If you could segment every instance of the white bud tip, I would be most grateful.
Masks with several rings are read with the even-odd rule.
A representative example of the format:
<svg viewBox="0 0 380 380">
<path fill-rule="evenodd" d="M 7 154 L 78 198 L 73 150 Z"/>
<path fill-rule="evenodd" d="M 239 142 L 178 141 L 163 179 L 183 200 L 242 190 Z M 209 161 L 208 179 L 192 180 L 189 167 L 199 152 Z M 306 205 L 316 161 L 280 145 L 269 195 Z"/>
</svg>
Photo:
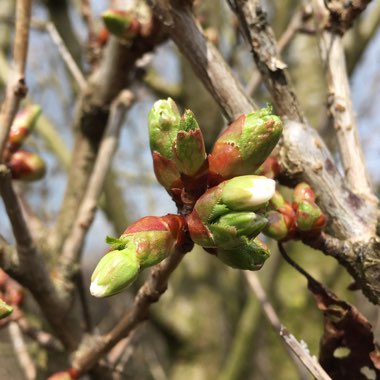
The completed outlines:
<svg viewBox="0 0 380 380">
<path fill-rule="evenodd" d="M 275 193 L 276 182 L 274 180 L 264 177 L 256 177 L 253 182 L 252 187 L 248 189 L 251 193 L 251 202 L 249 203 L 256 204 L 260 204 L 264 203 L 268 201 L 272 198 Z"/>
<path fill-rule="evenodd" d="M 91 283 L 90 288 L 90 292 L 92 296 L 97 297 L 104 297 L 106 293 L 107 287 L 107 286 L 102 285 L 98 285 L 97 281 L 96 280 L 92 282 Z"/>
</svg>

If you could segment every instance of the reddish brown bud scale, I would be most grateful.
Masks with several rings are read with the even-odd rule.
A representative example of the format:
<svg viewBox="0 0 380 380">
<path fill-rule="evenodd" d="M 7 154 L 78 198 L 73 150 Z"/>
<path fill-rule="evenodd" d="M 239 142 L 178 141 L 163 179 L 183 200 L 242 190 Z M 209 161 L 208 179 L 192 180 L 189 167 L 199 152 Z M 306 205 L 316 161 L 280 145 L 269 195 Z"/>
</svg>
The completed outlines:
<svg viewBox="0 0 380 380">
<path fill-rule="evenodd" d="M 19 150 L 12 154 L 7 164 L 9 166 L 11 173 L 13 179 L 17 179 L 25 181 L 32 181 L 40 179 L 45 175 L 46 169 L 44 162 L 37 154 L 30 152 Z"/>
<path fill-rule="evenodd" d="M 255 174 L 260 175 L 266 176 L 266 177 L 274 179 L 281 173 L 281 167 L 278 161 L 275 157 L 271 156 L 269 156 L 260 167 Z"/>
<path fill-rule="evenodd" d="M 314 192 L 310 186 L 307 183 L 304 182 L 300 183 L 294 188 L 293 195 L 294 202 L 298 203 L 303 201 L 305 200 L 314 202 L 315 200 L 315 196 Z"/>
</svg>

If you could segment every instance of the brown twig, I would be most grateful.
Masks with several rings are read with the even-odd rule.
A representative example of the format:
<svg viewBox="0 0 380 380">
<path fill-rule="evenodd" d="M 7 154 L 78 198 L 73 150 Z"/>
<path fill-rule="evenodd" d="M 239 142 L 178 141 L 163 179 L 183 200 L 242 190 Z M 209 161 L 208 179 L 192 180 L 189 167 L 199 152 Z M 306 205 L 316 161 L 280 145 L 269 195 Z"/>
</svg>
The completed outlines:
<svg viewBox="0 0 380 380">
<path fill-rule="evenodd" d="M 314 0 L 313 5 L 316 25 L 319 30 L 319 45 L 321 56 L 325 70 L 326 81 L 328 88 L 328 107 L 333 121 L 343 165 L 344 170 L 348 183 L 354 192 L 371 200 L 375 199 L 374 198 L 358 134 L 351 97 L 350 87 L 346 65 L 342 37 L 333 26 L 331 29 L 325 29 L 326 23 L 332 16 L 326 8 L 323 0 Z"/>
<path fill-rule="evenodd" d="M 84 91 L 86 87 L 86 80 L 83 75 L 81 71 L 73 58 L 70 53 L 60 35 L 55 26 L 53 22 L 46 22 L 46 30 L 49 34 L 52 40 L 56 46 L 61 56 L 63 61 L 74 79 L 76 84 L 79 86 L 80 91 Z"/>
<path fill-rule="evenodd" d="M 46 317 L 55 330 L 57 335 L 67 347 L 75 348 L 80 332 L 80 326 L 76 320 L 74 313 L 71 313 L 67 319 L 62 318 L 67 312 L 65 305 L 59 296 L 47 270 L 44 260 L 36 249 L 36 248 L 25 220 L 22 213 L 18 198 L 13 189 L 9 171 L 4 165 L 0 165 L 0 193 L 3 199 L 7 214 L 9 218 L 16 241 L 17 245 L 17 266 L 10 268 L 17 281 L 28 288 L 34 296 L 44 313 Z"/>
<path fill-rule="evenodd" d="M 17 357 L 22 368 L 24 372 L 25 378 L 28 380 L 35 380 L 37 373 L 36 366 L 29 353 L 20 328 L 16 322 L 12 321 L 9 325 L 9 330 L 12 341 Z"/>
<path fill-rule="evenodd" d="M 117 342 L 126 337 L 141 323 L 148 317 L 149 310 L 152 303 L 157 302 L 166 289 L 170 275 L 176 268 L 184 257 L 184 254 L 191 250 L 193 244 L 186 245 L 177 248 L 175 252 L 159 265 L 152 269 L 148 279 L 138 292 L 134 300 L 134 304 L 132 310 L 118 322 L 116 326 L 108 333 L 102 336 L 95 338 L 92 344 L 88 344 L 84 347 L 79 349 L 73 360 L 73 367 L 77 369 L 79 374 L 83 374 L 93 367 L 98 360 L 114 346 Z"/>
<path fill-rule="evenodd" d="M 13 65 L 8 80 L 5 98 L 2 105 L 0 113 L 0 163 L 4 161 L 3 154 L 7 141 L 9 132 L 14 118 L 18 110 L 21 99 L 26 95 L 27 89 L 25 83 L 25 71 L 27 56 L 29 36 L 29 29 L 31 13 L 31 0 L 18 0 L 16 6 L 16 27 L 13 51 Z"/>
<path fill-rule="evenodd" d="M 58 265 L 58 278 L 60 283 L 64 290 L 69 292 L 73 289 L 72 284 L 72 278 L 78 269 L 77 265 L 86 234 L 94 219 L 99 198 L 103 190 L 103 186 L 112 161 L 113 156 L 116 151 L 120 131 L 125 112 L 132 104 L 133 98 L 131 92 L 125 90 L 116 98 L 111 107 L 111 111 L 107 126 L 99 150 L 92 174 L 84 197 L 70 235 L 65 242 Z"/>
<path fill-rule="evenodd" d="M 264 314 L 269 322 L 282 339 L 286 345 L 295 355 L 313 376 L 318 380 L 331 380 L 331 379 L 318 362 L 316 358 L 311 356 L 308 351 L 286 328 L 281 322 L 277 314 L 268 300 L 259 280 L 255 273 L 246 271 L 245 274 L 247 280 L 252 290 L 253 290 L 257 297 L 263 310 Z"/>
<path fill-rule="evenodd" d="M 63 352 L 63 347 L 61 343 L 52 335 L 44 331 L 38 329 L 31 325 L 25 316 L 22 313 L 16 320 L 16 322 L 19 326 L 23 334 L 26 335 L 38 343 L 42 347 L 53 350 L 59 352 Z"/>
</svg>

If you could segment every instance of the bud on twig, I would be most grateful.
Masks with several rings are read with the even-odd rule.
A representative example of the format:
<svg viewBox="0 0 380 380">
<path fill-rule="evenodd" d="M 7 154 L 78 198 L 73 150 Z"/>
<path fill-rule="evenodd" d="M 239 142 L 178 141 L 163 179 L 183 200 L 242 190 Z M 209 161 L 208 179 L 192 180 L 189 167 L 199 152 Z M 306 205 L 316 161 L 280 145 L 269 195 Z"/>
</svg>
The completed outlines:
<svg viewBox="0 0 380 380">
<path fill-rule="evenodd" d="M 140 24 L 135 15 L 131 12 L 120 10 L 113 9 L 109 9 L 102 14 L 102 18 L 106 27 L 110 33 L 114 35 L 119 38 L 126 40 L 130 40 L 134 38 L 138 34 L 140 30 Z"/>
<path fill-rule="evenodd" d="M 264 242 L 257 237 L 248 241 L 243 245 L 231 250 L 221 248 L 217 249 L 217 256 L 221 261 L 227 265 L 237 269 L 250 270 L 252 271 L 259 270 L 263 265 L 266 260 L 270 255 L 270 251 Z"/>
<path fill-rule="evenodd" d="M 11 155 L 9 161 L 7 163 L 10 169 L 13 180 L 14 179 L 25 181 L 33 181 L 41 179 L 45 175 L 46 169 L 45 163 L 40 156 L 35 153 L 22 150 L 18 150 Z"/>
<path fill-rule="evenodd" d="M 299 231 L 304 232 L 308 232 L 315 233 L 321 231 L 326 224 L 326 218 L 323 212 L 315 202 L 315 195 L 313 191 L 307 183 L 303 182 L 294 187 L 293 198 L 293 207 L 296 213 L 296 224 Z"/>
<path fill-rule="evenodd" d="M 251 238 L 257 235 L 265 226 L 267 222 L 263 216 L 257 215 L 253 212 L 264 207 L 274 194 L 275 190 L 275 181 L 264 177 L 251 175 L 238 177 L 225 181 L 210 189 L 198 199 L 192 212 L 187 219 L 191 237 L 195 243 L 207 248 L 214 248 L 221 247 L 228 243 L 228 247 L 238 246 L 245 243 L 247 238 Z"/>
<path fill-rule="evenodd" d="M 136 280 L 141 270 L 157 264 L 174 252 L 177 246 L 183 242 L 184 238 L 185 220 L 181 216 L 169 214 L 162 217 L 149 216 L 140 219 L 128 227 L 124 232 L 119 239 L 111 238 L 107 238 L 107 242 L 112 244 L 111 251 L 102 258 L 95 269 L 91 279 L 91 285 L 90 290 L 91 294 L 97 297 L 104 297 L 113 295 L 118 293 L 125 289 Z"/>
<path fill-rule="evenodd" d="M 33 104 L 25 107 L 19 112 L 17 114 L 11 127 L 9 135 L 9 150 L 14 151 L 20 147 L 28 135 L 30 134 L 34 127 L 37 120 L 41 113 L 41 108 L 38 104 Z"/>
<path fill-rule="evenodd" d="M 212 186 L 224 180 L 243 175 L 252 174 L 256 171 L 269 155 L 278 142 L 282 132 L 282 123 L 279 117 L 271 114 L 272 110 L 270 106 L 252 113 L 241 116 L 228 127 L 217 140 L 209 157 L 209 181 Z"/>
</svg>

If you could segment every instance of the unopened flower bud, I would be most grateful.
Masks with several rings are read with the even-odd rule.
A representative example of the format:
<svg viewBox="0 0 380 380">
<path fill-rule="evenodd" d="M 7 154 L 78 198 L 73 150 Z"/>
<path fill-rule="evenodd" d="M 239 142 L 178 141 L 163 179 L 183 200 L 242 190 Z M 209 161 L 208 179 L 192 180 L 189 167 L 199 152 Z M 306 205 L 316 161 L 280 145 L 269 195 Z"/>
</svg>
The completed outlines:
<svg viewBox="0 0 380 380">
<path fill-rule="evenodd" d="M 304 201 L 304 200 L 314 202 L 315 200 L 315 196 L 314 192 L 311 187 L 307 183 L 303 182 L 301 183 L 300 183 L 294 188 L 293 195 L 294 202 L 297 203 Z"/>
<path fill-rule="evenodd" d="M 213 241 L 217 247 L 232 248 L 245 244 L 248 238 L 256 237 L 264 228 L 268 222 L 264 216 L 256 214 L 253 212 L 232 212 L 222 216 L 214 223 L 209 226 L 210 232 L 211 230 Z"/>
<path fill-rule="evenodd" d="M 228 244 L 236 246 L 241 244 L 241 236 L 246 236 L 250 237 L 258 233 L 265 227 L 266 219 L 253 213 L 254 211 L 264 207 L 274 194 L 275 190 L 275 181 L 265 177 L 255 176 L 241 176 L 223 182 L 207 191 L 198 199 L 192 212 L 187 219 L 190 235 L 194 242 L 206 248 L 215 248 L 222 245 L 228 241 Z"/>
<path fill-rule="evenodd" d="M 157 152 L 164 157 L 171 160 L 173 156 L 173 143 L 175 140 L 180 127 L 180 123 L 181 117 L 175 102 L 170 97 L 166 100 L 159 100 L 155 102 L 148 116 L 148 122 L 150 146 L 152 153 Z"/>
<path fill-rule="evenodd" d="M 184 241 L 184 231 L 186 222 L 182 216 L 168 214 L 162 217 L 149 216 L 140 219 L 128 227 L 119 239 L 107 237 L 107 242 L 111 244 L 111 251 L 104 256 L 98 264 L 92 276 L 90 290 L 91 294 L 97 297 L 104 297 L 113 295 L 118 293 L 125 289 L 135 281 L 140 271 L 158 263 L 173 253 L 177 246 Z"/>
<path fill-rule="evenodd" d="M 106 27 L 110 33 L 120 38 L 128 40 L 132 39 L 139 33 L 140 29 L 140 24 L 135 15 L 131 12 L 121 10 L 109 9 L 102 14 L 102 18 Z"/>
<path fill-rule="evenodd" d="M 21 146 L 21 145 L 33 129 L 37 120 L 41 113 L 41 108 L 38 104 L 33 104 L 25 107 L 19 112 L 17 114 L 12 125 L 10 130 L 9 137 L 10 150 L 14 150 Z"/>
<path fill-rule="evenodd" d="M 263 232 L 267 236 L 279 241 L 283 240 L 287 236 L 289 231 L 288 228 L 285 217 L 283 214 L 277 211 L 271 210 L 266 214 L 267 220 L 268 218 L 268 223 Z"/>
<path fill-rule="evenodd" d="M 241 116 L 228 127 L 217 140 L 209 157 L 209 181 L 212 186 L 226 179 L 254 173 L 266 159 L 278 142 L 282 133 L 282 123 L 279 117 L 271 114 L 271 106 L 255 112 Z"/>
<path fill-rule="evenodd" d="M 297 204 L 296 217 L 296 222 L 297 228 L 301 231 L 305 232 L 310 231 L 316 232 L 321 230 L 326 224 L 326 218 L 323 212 L 315 202 L 305 200 Z"/>
<path fill-rule="evenodd" d="M 33 181 L 41 179 L 45 175 L 46 169 L 45 163 L 40 156 L 35 153 L 22 150 L 18 150 L 12 154 L 7 164 L 10 169 L 13 180 L 14 179 L 25 181 Z"/>
<path fill-rule="evenodd" d="M 234 249 L 229 249 L 217 248 L 217 258 L 227 265 L 234 268 L 239 269 L 255 271 L 260 269 L 263 265 L 266 260 L 270 255 L 270 250 L 263 241 L 257 237 L 250 240 L 245 244 Z"/>
<path fill-rule="evenodd" d="M 6 318 L 8 316 L 13 312 L 13 308 L 7 304 L 7 303 L 0 299 L 0 319 Z"/>
<path fill-rule="evenodd" d="M 107 253 L 98 263 L 92 275 L 90 289 L 91 294 L 96 297 L 105 297 L 114 295 L 122 291 L 134 282 L 137 278 L 140 271 L 140 265 L 133 247 L 127 247 L 122 250 L 115 250 Z"/>
<path fill-rule="evenodd" d="M 273 196 L 275 192 L 275 187 L 276 185 L 274 180 L 261 176 L 248 175 L 233 178 L 230 180 L 224 182 L 224 185 L 222 197 L 222 202 L 230 209 L 239 211 L 242 210 L 249 210 L 253 211 L 258 209 L 267 204 L 267 203 Z"/>
<path fill-rule="evenodd" d="M 177 134 L 173 144 L 173 159 L 180 173 L 190 177 L 200 174 L 201 169 L 205 167 L 206 155 L 204 142 L 202 133 L 195 118 L 193 113 L 189 110 L 186 110 L 181 119 Z"/>
</svg>

